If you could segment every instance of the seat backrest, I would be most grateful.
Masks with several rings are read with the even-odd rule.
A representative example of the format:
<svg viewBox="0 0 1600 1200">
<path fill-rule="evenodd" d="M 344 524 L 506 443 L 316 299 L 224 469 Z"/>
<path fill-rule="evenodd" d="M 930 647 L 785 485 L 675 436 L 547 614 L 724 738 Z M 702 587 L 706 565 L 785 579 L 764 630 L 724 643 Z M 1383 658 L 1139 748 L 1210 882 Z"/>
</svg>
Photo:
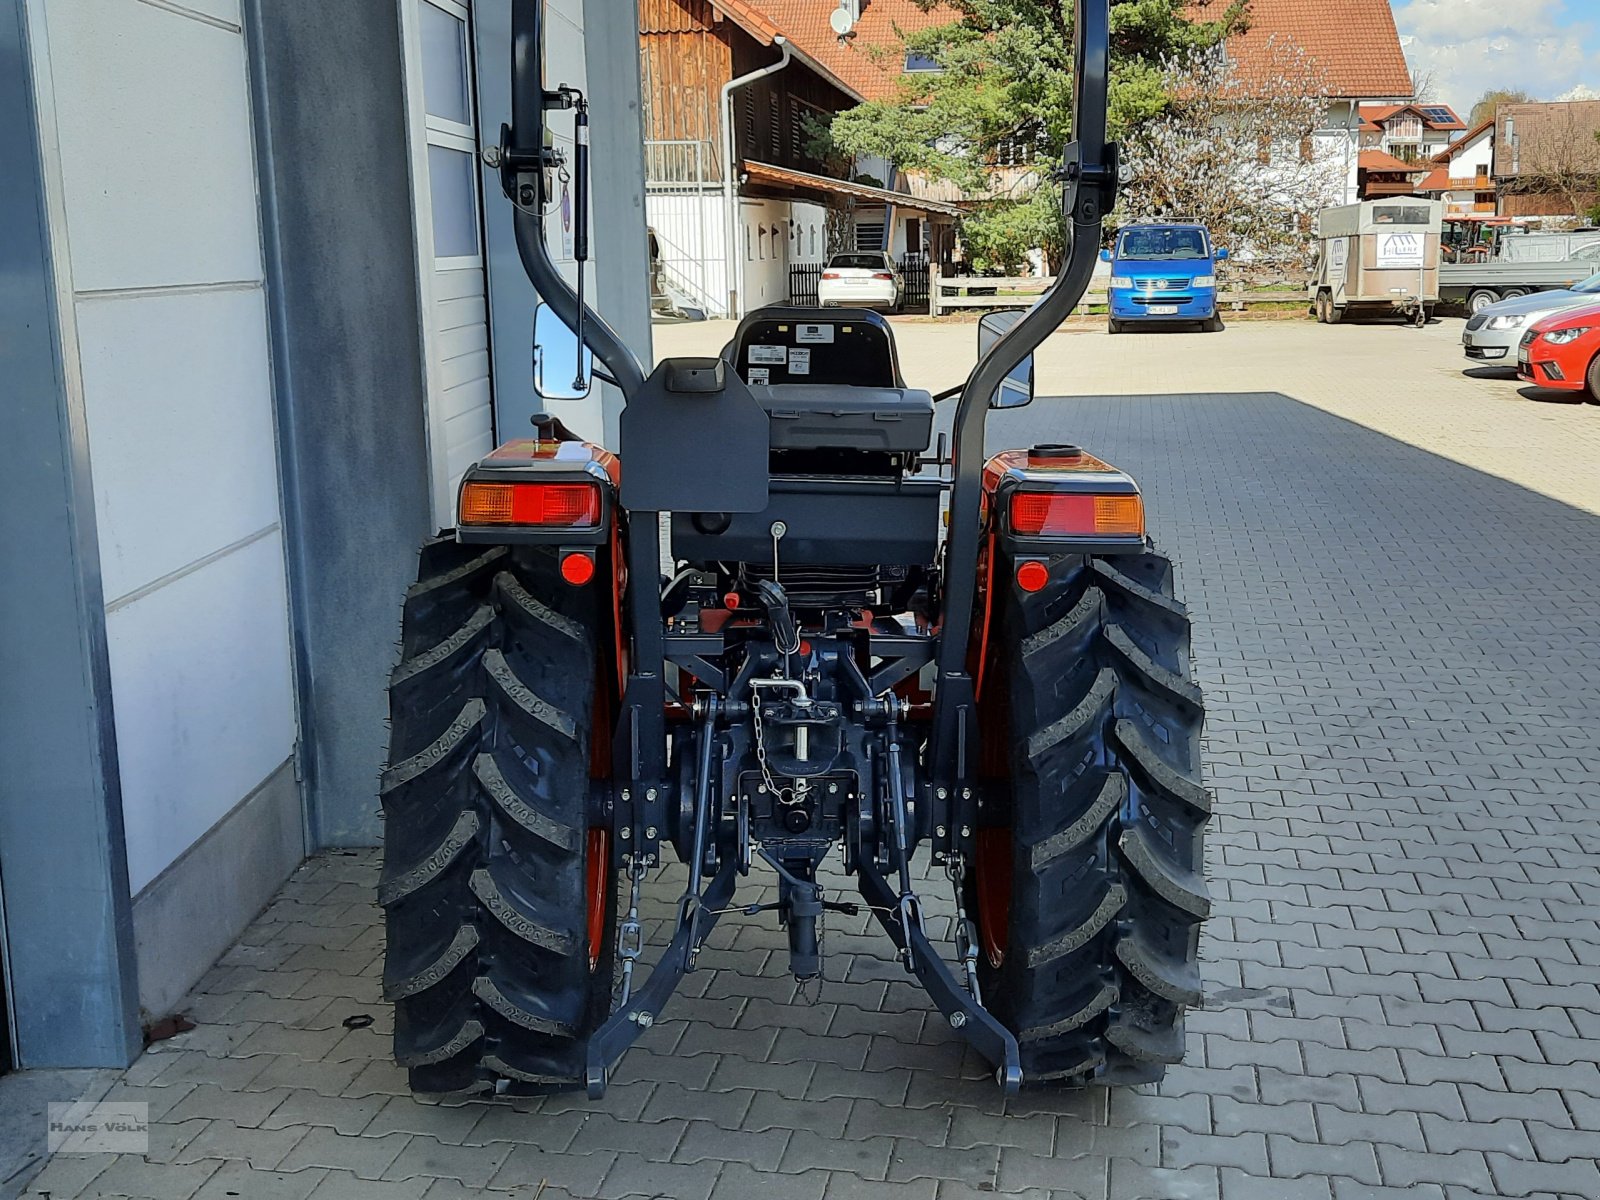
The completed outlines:
<svg viewBox="0 0 1600 1200">
<path fill-rule="evenodd" d="M 904 388 L 890 324 L 879 314 L 863 309 L 815 309 L 771 306 L 752 311 L 742 321 L 722 355 L 749 385 L 807 384 L 883 388 Z"/>
</svg>

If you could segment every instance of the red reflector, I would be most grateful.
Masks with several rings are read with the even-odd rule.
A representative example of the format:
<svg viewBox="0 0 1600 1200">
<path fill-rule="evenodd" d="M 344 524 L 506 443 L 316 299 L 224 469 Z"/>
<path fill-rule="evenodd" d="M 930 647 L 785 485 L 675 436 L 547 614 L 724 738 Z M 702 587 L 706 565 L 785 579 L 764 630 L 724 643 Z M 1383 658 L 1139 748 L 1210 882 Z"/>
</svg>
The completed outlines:
<svg viewBox="0 0 1600 1200">
<path fill-rule="evenodd" d="M 1138 536 L 1145 532 L 1141 497 L 1132 494 L 1100 495 L 1084 493 L 1052 493 L 1021 492 L 1012 495 L 1010 515 L 1012 531 L 1024 536 Z"/>
<path fill-rule="evenodd" d="M 500 483 L 469 481 L 462 487 L 459 520 L 461 525 L 521 525 L 564 528 L 593 527 L 600 523 L 601 501 L 598 485 L 589 483 Z"/>
<path fill-rule="evenodd" d="M 581 552 L 569 552 L 561 558 L 560 568 L 563 579 L 572 586 L 581 586 L 590 582 L 595 574 L 596 567 L 594 558 L 589 554 Z"/>
<path fill-rule="evenodd" d="M 1017 566 L 1016 579 L 1018 587 L 1026 593 L 1035 593 L 1043 589 L 1049 581 L 1049 571 L 1045 564 L 1036 560 L 1022 562 Z"/>
</svg>

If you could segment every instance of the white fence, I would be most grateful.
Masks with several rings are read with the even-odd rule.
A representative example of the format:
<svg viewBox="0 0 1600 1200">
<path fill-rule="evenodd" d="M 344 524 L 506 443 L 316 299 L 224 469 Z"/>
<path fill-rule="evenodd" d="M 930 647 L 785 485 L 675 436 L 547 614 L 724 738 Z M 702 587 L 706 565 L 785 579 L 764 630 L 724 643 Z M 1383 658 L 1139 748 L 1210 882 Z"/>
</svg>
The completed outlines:
<svg viewBox="0 0 1600 1200">
<path fill-rule="evenodd" d="M 652 302 L 676 308 L 695 307 L 712 316 L 727 315 L 729 284 L 727 277 L 727 214 L 720 181 L 710 178 L 713 168 L 710 142 L 689 140 L 648 140 L 645 144 L 646 170 L 646 219 L 655 238 L 657 257 Z"/>
</svg>

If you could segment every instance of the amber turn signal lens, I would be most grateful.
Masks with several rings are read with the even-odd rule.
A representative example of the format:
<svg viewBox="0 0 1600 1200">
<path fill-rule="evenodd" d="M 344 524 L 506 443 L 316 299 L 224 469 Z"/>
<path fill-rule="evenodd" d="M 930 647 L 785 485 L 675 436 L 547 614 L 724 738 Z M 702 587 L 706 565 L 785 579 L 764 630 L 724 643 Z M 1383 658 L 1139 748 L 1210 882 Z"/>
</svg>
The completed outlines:
<svg viewBox="0 0 1600 1200">
<path fill-rule="evenodd" d="M 600 523 L 601 501 L 598 485 L 589 483 L 504 483 L 469 481 L 462 488 L 459 509 L 459 524 L 464 525 L 520 525 L 561 528 L 594 527 Z"/>
<path fill-rule="evenodd" d="M 563 555 L 560 564 L 561 575 L 568 584 L 575 586 L 582 586 L 590 582 L 594 577 L 596 568 L 593 556 L 583 552 L 570 552 Z"/>
<path fill-rule="evenodd" d="M 1016 572 L 1016 581 L 1019 588 L 1026 593 L 1035 593 L 1043 589 L 1049 581 L 1049 572 L 1045 563 L 1035 560 L 1019 563 Z"/>
<path fill-rule="evenodd" d="M 1019 492 L 1012 496 L 1010 510 L 1012 532 L 1020 535 L 1046 537 L 1141 536 L 1144 532 L 1144 517 L 1141 497 L 1135 494 L 1111 494 L 1032 492 Z"/>
</svg>

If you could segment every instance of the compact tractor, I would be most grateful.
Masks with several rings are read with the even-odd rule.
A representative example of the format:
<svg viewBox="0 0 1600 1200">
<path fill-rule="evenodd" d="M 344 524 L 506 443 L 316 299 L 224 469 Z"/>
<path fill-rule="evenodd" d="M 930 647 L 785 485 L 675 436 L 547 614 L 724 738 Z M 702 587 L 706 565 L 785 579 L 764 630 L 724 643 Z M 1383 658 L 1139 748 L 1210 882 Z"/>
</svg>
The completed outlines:
<svg viewBox="0 0 1600 1200">
<path fill-rule="evenodd" d="M 745 317 L 720 357 L 665 359 L 650 373 L 583 297 L 588 149 L 586 97 L 545 81 L 542 0 L 514 0 L 513 119 L 492 154 L 512 206 L 523 264 L 543 302 L 535 317 L 536 389 L 548 400 L 583 393 L 597 375 L 623 393 L 618 454 L 576 437 L 553 416 L 535 417 L 535 436 L 501 446 L 463 476 L 456 527 L 426 544 L 404 605 L 402 660 L 391 676 L 391 761 L 383 777 L 386 991 L 396 1004 L 395 1054 L 417 1092 L 603 1093 L 617 1060 L 656 1020 L 726 913 L 779 922 L 797 980 L 821 976 L 826 915 L 869 911 L 945 1019 L 993 1065 L 1001 1088 L 1150 1082 L 1184 1054 L 1184 1009 L 1201 999 L 1196 940 L 1208 907 L 1201 842 L 1210 802 L 1200 780 L 1201 697 L 1191 675 L 1188 617 L 1146 532 L 1142 495 L 1132 478 L 1072 444 L 1042 444 L 985 455 L 987 412 L 1032 400 L 1032 352 L 1076 306 L 1090 280 L 1117 180 L 1116 147 L 1105 140 L 1110 0 L 1077 3 L 1075 138 L 1058 173 L 1072 246 L 1054 286 L 1030 310 L 985 318 L 977 363 L 962 386 L 938 397 L 905 384 L 889 323 L 867 310 L 762 307 Z M 542 236 L 554 172 L 570 166 L 546 134 L 551 115 L 573 120 L 578 286 L 559 274 Z M 640 898 L 670 854 L 685 866 L 666 944 L 645 949 Z M 753 871 L 766 875 L 774 903 L 736 905 L 736 884 Z M 832 854 L 860 898 L 832 897 L 818 873 Z M 951 888 L 955 921 L 929 921 L 923 888 Z M 933 436 L 936 400 L 954 400 L 949 448 Z"/>
</svg>

